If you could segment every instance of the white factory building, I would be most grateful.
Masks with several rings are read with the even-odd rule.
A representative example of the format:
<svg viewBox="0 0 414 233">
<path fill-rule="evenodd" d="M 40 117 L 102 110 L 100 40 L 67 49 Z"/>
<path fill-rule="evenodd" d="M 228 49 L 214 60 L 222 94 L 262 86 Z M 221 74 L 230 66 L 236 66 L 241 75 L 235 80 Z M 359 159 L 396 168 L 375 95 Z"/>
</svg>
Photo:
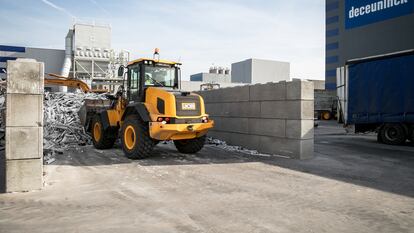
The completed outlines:
<svg viewBox="0 0 414 233">
<path fill-rule="evenodd" d="M 199 73 L 190 76 L 190 82 L 184 80 L 182 84 L 182 89 L 189 91 L 194 91 L 202 89 L 200 85 L 210 84 L 214 84 L 219 88 L 253 84 L 263 84 L 271 82 L 287 81 L 291 81 L 290 72 L 290 62 L 285 62 L 252 58 L 231 64 L 233 69 L 217 67 L 211 67 L 208 73 Z"/>
<path fill-rule="evenodd" d="M 66 77 L 79 79 L 85 82 L 92 88 L 100 88 L 115 89 L 115 85 L 110 85 L 121 81 L 117 76 L 117 70 L 120 65 L 125 65 L 129 60 L 129 52 L 125 51 L 116 51 L 111 48 L 111 26 L 101 24 L 76 22 L 68 32 L 65 39 L 65 49 L 49 49 L 2 45 L 0 45 L 0 78 L 5 79 L 7 70 L 7 60 L 15 60 L 18 58 L 32 58 L 45 63 L 45 73 L 52 73 Z M 66 91 L 66 87 L 60 87 L 59 91 Z M 46 87 L 55 90 L 59 89 L 55 87 Z"/>
<path fill-rule="evenodd" d="M 234 83 L 262 84 L 270 82 L 290 81 L 290 63 L 288 62 L 275 61 L 271 60 L 257 59 L 246 59 L 248 60 L 237 62 L 232 64 L 232 69 L 231 82 Z"/>
</svg>

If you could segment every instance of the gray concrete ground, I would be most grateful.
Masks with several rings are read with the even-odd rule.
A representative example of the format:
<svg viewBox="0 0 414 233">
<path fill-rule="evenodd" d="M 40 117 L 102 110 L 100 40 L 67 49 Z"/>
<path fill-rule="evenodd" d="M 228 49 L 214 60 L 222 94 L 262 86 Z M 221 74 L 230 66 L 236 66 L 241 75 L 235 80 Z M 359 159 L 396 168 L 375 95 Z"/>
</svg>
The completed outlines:
<svg viewBox="0 0 414 233">
<path fill-rule="evenodd" d="M 255 156 L 226 151 L 210 145 L 196 155 L 184 155 L 176 152 L 172 145 L 160 145 L 149 160 L 131 161 L 123 157 L 120 149 L 101 151 L 88 147 L 58 156 L 56 163 L 45 166 L 46 187 L 41 191 L 24 193 L 0 194 L 0 232 L 233 232 L 414 232 L 414 146 L 397 147 L 377 144 L 374 135 L 348 135 L 332 122 L 322 122 L 316 132 L 315 142 L 316 158 L 304 161 L 292 160 L 276 157 Z"/>
</svg>

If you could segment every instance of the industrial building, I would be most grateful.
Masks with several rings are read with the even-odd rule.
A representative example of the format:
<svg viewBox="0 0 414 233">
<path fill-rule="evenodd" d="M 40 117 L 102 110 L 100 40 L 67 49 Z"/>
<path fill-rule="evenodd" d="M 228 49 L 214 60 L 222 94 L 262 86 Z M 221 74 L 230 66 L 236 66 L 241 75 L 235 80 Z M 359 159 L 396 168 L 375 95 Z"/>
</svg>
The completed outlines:
<svg viewBox="0 0 414 233">
<path fill-rule="evenodd" d="M 65 51 L 60 49 L 52 49 L 36 48 L 16 46 L 0 45 L 0 77 L 2 80 L 6 79 L 6 75 L 7 71 L 6 64 L 8 60 L 15 60 L 18 58 L 30 58 L 35 59 L 38 61 L 44 62 L 45 66 L 45 73 L 53 73 L 58 74 L 61 72 L 62 66 L 64 61 Z"/>
<path fill-rule="evenodd" d="M 277 61 L 258 59 L 247 59 L 247 60 L 235 63 L 232 64 L 232 68 L 231 83 L 242 83 L 255 84 L 272 82 L 287 81 L 291 80 L 290 77 L 290 63 Z"/>
<path fill-rule="evenodd" d="M 231 83 L 231 77 L 230 70 L 229 68 L 215 67 L 210 67 L 209 72 L 207 73 L 201 73 L 195 74 L 190 76 L 190 80 L 193 81 L 205 82 L 214 83 Z"/>
<path fill-rule="evenodd" d="M 55 49 L 35 48 L 15 46 L 0 45 L 0 78 L 5 79 L 7 71 L 5 63 L 9 60 L 15 60 L 18 58 L 29 58 L 34 59 L 45 64 L 45 73 L 51 73 L 60 75 L 66 77 L 79 79 L 85 82 L 92 88 L 114 90 L 120 81 L 117 77 L 117 70 L 120 65 L 125 65 L 129 59 L 129 52 L 123 50 L 118 52 L 111 48 L 111 29 L 109 25 L 90 23 L 76 22 L 68 32 L 65 39 L 65 49 Z M 46 87 L 50 90 L 55 90 L 66 91 L 67 87 Z"/>
<path fill-rule="evenodd" d="M 117 79 L 117 70 L 120 65 L 125 65 L 129 60 L 129 52 L 125 51 L 116 52 L 111 47 L 111 29 L 110 25 L 93 23 L 75 23 L 72 30 L 71 28 L 66 36 L 65 51 L 65 63 L 61 74 L 66 77 L 67 76 L 82 80 L 89 84 L 93 88 L 101 88 L 105 86 L 110 89 L 114 81 L 122 81 Z"/>
<path fill-rule="evenodd" d="M 344 66 L 346 62 L 352 59 L 374 56 L 412 49 L 414 49 L 414 1 L 410 0 L 386 0 L 382 1 L 374 0 L 326 0 L 326 72 L 325 76 L 327 89 L 336 89 L 336 68 Z"/>
</svg>

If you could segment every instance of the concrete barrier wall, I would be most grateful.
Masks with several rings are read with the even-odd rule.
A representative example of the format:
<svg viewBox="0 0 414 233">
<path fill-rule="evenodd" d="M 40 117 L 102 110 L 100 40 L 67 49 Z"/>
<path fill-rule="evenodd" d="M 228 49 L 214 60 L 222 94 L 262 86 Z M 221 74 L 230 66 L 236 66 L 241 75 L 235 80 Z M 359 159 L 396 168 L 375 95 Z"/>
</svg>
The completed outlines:
<svg viewBox="0 0 414 233">
<path fill-rule="evenodd" d="M 27 191 L 39 189 L 43 186 L 43 108 L 44 70 L 44 64 L 30 59 L 19 59 L 15 61 L 8 61 L 7 66 L 6 118 L 6 130 L 5 167 L 6 173 L 5 188 L 5 192 Z"/>
<path fill-rule="evenodd" d="M 199 92 L 204 98 L 206 105 L 206 109 L 211 118 L 215 121 L 215 128 L 209 132 L 209 136 L 224 140 L 231 145 L 238 145 L 264 153 L 287 156 L 291 158 L 304 159 L 313 157 L 314 147 L 314 133 L 313 129 L 314 125 L 314 88 L 312 82 L 306 81 L 295 80 L 290 82 L 285 82 L 262 84 L 248 86 L 228 88 Z"/>
</svg>

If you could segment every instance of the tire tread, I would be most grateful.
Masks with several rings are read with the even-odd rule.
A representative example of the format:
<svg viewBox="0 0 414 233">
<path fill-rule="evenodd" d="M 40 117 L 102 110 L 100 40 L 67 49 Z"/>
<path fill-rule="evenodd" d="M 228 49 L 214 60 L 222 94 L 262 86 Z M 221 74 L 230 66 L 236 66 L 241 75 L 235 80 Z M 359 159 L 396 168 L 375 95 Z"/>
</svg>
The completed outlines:
<svg viewBox="0 0 414 233">
<path fill-rule="evenodd" d="M 204 136 L 198 138 L 183 140 L 175 140 L 174 142 L 175 146 L 179 152 L 186 154 L 193 154 L 199 152 L 204 146 L 206 138 L 205 134 Z"/>
</svg>

